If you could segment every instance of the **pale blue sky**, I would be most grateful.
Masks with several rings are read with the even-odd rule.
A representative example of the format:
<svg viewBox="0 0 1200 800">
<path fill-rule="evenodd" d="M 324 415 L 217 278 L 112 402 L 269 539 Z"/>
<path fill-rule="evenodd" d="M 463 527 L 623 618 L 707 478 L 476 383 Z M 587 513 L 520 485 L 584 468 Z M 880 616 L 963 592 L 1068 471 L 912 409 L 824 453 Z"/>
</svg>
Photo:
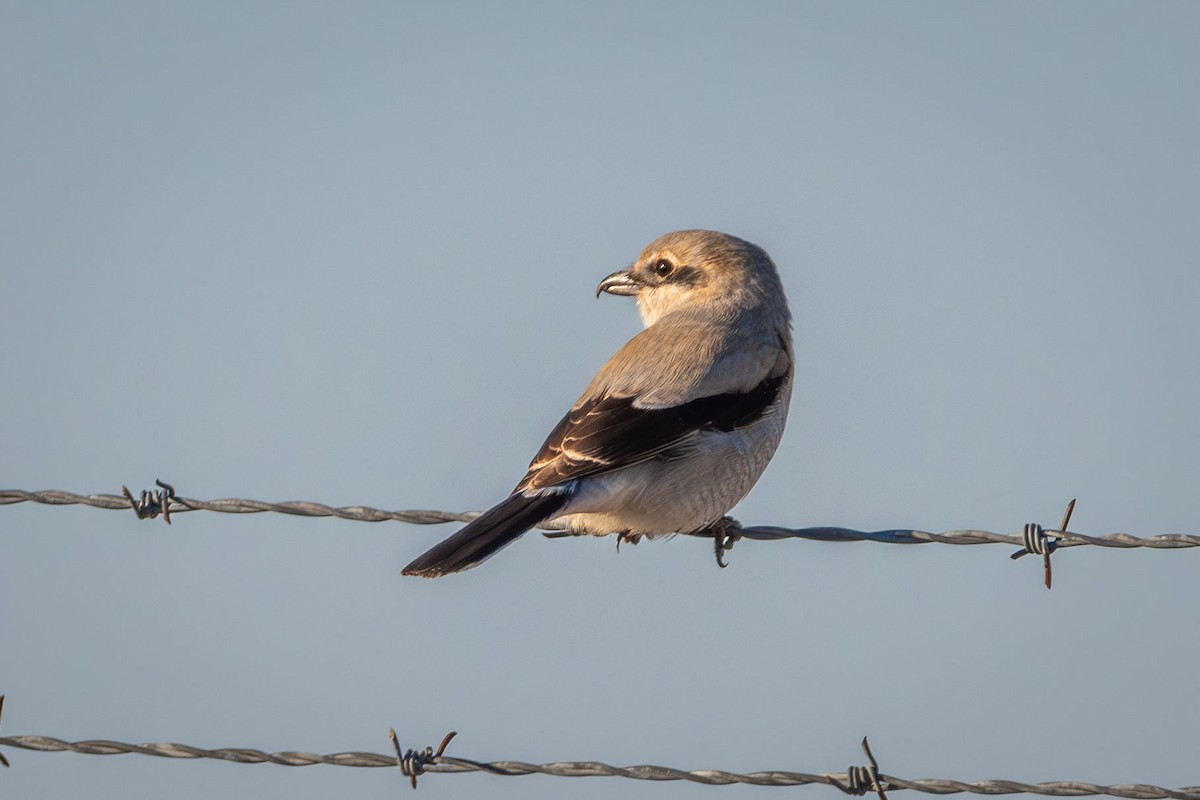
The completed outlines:
<svg viewBox="0 0 1200 800">
<path fill-rule="evenodd" d="M 184 496 L 311 500 L 392 508 L 480 509 L 501 498 L 590 375 L 639 325 L 628 300 L 592 297 L 596 283 L 664 231 L 712 227 L 761 243 L 779 263 L 796 318 L 798 378 L 789 430 L 771 468 L 735 514 L 746 523 L 1017 531 L 1028 520 L 1054 525 L 1072 496 L 1080 532 L 1200 533 L 1196 448 L 1200 435 L 1200 153 L 1200 5 L 1193 3 L 187 4 L 6 3 L 0 3 L 0 487 L 108 493 L 169 479 Z M 170 528 L 109 511 L 24 505 L 0 508 L 0 692 L 9 695 L 0 732 L 289 750 L 386 752 L 389 725 L 413 748 L 459 730 L 450 752 L 479 759 L 596 760 L 707 769 L 831 771 L 862 761 L 857 742 L 868 733 L 885 771 L 901 776 L 1197 784 L 1197 553 L 1072 550 L 1058 555 L 1054 591 L 1045 592 L 1035 560 L 1009 561 L 1009 548 L 742 542 L 719 572 L 704 541 L 680 539 L 615 550 L 611 541 L 526 539 L 472 573 L 433 582 L 400 578 L 400 567 L 453 529 L 262 516 L 180 515 Z M 306 769 L 10 751 L 3 795 L 22 798 L 384 797 L 409 790 L 393 770 Z M 457 775 L 424 780 L 422 797 L 835 797 L 831 791 Z"/>
</svg>

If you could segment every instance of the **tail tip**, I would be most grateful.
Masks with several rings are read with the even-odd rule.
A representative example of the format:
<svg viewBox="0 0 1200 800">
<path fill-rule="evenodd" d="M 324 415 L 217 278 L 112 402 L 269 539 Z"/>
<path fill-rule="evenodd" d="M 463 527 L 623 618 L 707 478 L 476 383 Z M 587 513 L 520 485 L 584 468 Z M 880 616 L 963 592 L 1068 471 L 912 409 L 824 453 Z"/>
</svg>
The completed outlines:
<svg viewBox="0 0 1200 800">
<path fill-rule="evenodd" d="M 400 575 L 427 578 L 434 578 L 449 574 L 453 570 L 447 570 L 439 565 L 435 564 L 431 565 L 424 565 L 421 563 L 422 559 L 418 559 L 404 567 Z"/>
</svg>

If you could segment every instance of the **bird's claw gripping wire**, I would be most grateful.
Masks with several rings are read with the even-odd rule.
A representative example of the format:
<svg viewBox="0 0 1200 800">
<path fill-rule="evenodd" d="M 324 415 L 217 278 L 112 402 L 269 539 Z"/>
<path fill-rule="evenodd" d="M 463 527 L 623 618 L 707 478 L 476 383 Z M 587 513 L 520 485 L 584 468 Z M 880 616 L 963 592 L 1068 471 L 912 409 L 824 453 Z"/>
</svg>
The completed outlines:
<svg viewBox="0 0 1200 800">
<path fill-rule="evenodd" d="M 424 774 L 426 765 L 435 765 L 442 756 L 448 744 L 456 735 L 456 731 L 449 732 L 444 738 L 436 751 L 430 746 L 422 750 L 409 749 L 402 752 L 394 728 L 389 730 L 389 736 L 395 751 L 397 764 L 403 775 L 409 778 L 412 788 L 416 789 L 418 776 Z"/>
<path fill-rule="evenodd" d="M 714 540 L 714 553 L 717 565 L 722 570 L 729 565 L 723 559 L 724 554 L 732 550 L 735 543 L 742 538 L 741 533 L 743 526 L 736 520 L 731 517 L 726 516 L 709 527 Z"/>
<path fill-rule="evenodd" d="M 161 514 L 166 523 L 170 525 L 170 506 L 175 497 L 175 490 L 173 486 L 162 481 L 156 479 L 155 483 L 161 488 L 152 492 L 143 490 L 140 495 L 140 499 L 135 500 L 131 492 L 126 486 L 122 486 L 123 493 L 139 519 L 155 518 Z"/>
<path fill-rule="evenodd" d="M 1023 533 L 1023 548 L 1010 556 L 1014 561 L 1028 554 L 1042 555 L 1044 567 L 1044 583 L 1047 589 L 1051 589 L 1052 579 L 1051 554 L 1057 549 L 1059 540 L 1053 536 L 1046 533 L 1042 526 L 1036 523 L 1029 523 L 1024 526 Z M 1066 533 L 1077 500 L 1073 499 L 1068 504 L 1060 528 L 1056 533 Z"/>
</svg>

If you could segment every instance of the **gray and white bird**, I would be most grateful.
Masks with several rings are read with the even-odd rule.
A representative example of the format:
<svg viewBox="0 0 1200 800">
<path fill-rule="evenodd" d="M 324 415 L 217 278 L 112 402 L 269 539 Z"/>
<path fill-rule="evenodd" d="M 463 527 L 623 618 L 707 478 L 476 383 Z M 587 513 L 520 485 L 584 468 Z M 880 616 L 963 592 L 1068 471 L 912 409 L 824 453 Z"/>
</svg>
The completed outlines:
<svg viewBox="0 0 1200 800">
<path fill-rule="evenodd" d="M 568 413 L 552 431 L 511 495 L 406 566 L 403 574 L 435 577 L 475 567 L 536 525 L 552 522 L 575 534 L 618 534 L 620 541 L 716 529 L 725 514 L 751 490 L 772 457 L 783 435 L 792 388 L 793 360 L 789 311 L 776 267 L 763 249 L 739 238 L 710 230 L 672 232 L 651 243 L 632 266 L 605 277 L 596 291 L 635 297 L 645 326 L 603 366 Z"/>
</svg>

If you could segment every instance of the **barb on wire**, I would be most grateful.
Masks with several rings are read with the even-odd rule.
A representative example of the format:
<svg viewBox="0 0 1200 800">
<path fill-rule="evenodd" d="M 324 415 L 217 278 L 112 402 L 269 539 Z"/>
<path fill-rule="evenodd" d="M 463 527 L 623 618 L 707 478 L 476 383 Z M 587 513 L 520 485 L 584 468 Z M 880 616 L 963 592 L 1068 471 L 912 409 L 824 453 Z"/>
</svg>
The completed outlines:
<svg viewBox="0 0 1200 800">
<path fill-rule="evenodd" d="M 334 507 L 310 501 L 292 501 L 276 503 L 244 499 L 199 500 L 175 496 L 170 499 L 172 515 L 199 510 L 237 514 L 273 512 L 305 517 L 329 517 L 368 522 L 396 521 L 422 525 L 472 521 L 480 512 L 456 512 L 422 509 L 387 511 L 365 506 Z M 1022 534 L 1006 534 L 970 529 L 935 533 L 906 528 L 869 531 L 827 526 L 800 528 L 761 525 L 739 528 L 737 538 L 764 541 L 794 538 L 828 542 L 868 541 L 892 544 L 918 544 L 937 543 L 959 545 L 975 545 L 997 543 L 1023 548 L 1026 544 Z M 1166 534 L 1150 537 L 1138 537 L 1123 532 L 1096 536 L 1064 531 L 1045 531 L 1056 538 L 1055 549 L 1087 545 L 1121 549 L 1137 548 L 1172 549 L 1200 547 L 1200 534 Z M 119 495 L 99 494 L 81 495 L 59 490 L 28 491 L 22 490 L 0 490 L 0 506 L 28 502 L 54 506 L 81 505 L 105 509 L 130 509 L 130 500 Z M 552 526 L 542 526 L 553 537 L 568 535 Z M 714 536 L 710 528 L 693 534 L 706 539 Z"/>
<path fill-rule="evenodd" d="M 10 765 L 7 759 L 2 752 L 0 755 L 0 764 L 7 768 L 11 766 Z M 5 696 L 0 694 L 0 721 L 2 721 L 3 707 Z"/>
<path fill-rule="evenodd" d="M 177 514 L 194 511 L 207 511 L 235 514 L 249 514 L 270 512 L 309 517 L 335 517 L 349 520 L 371 522 L 396 521 L 419 525 L 440 524 L 448 522 L 468 522 L 478 516 L 478 512 L 451 512 L 436 510 L 410 510 L 388 511 L 362 506 L 334 507 L 310 501 L 292 501 L 273 503 L 255 500 L 230 498 L 207 501 L 177 496 L 171 496 L 171 514 Z M 131 499 L 122 495 L 102 494 L 81 495 L 61 490 L 26 491 L 22 490 L 0 490 L 0 506 L 29 502 L 54 506 L 80 505 L 109 510 L 130 510 Z"/>
<path fill-rule="evenodd" d="M 129 489 L 123 485 L 122 490 L 124 496 L 139 519 L 155 518 L 161 514 L 167 525 L 171 524 L 170 517 L 171 503 L 175 496 L 175 491 L 174 487 L 156 478 L 155 484 L 162 488 L 152 492 L 143 490 L 140 495 L 140 499 L 135 500 Z"/>
<path fill-rule="evenodd" d="M 885 790 L 886 780 L 879 772 L 878 764 L 870 749 L 867 737 L 863 737 L 861 744 L 869 762 L 869 767 L 852 766 L 847 769 L 845 784 L 835 780 L 834 785 L 844 793 L 857 796 L 864 796 L 868 790 L 874 790 L 881 800 L 888 800 Z"/>
<path fill-rule="evenodd" d="M 1009 558 L 1016 560 L 1028 554 L 1039 554 L 1043 556 L 1044 574 L 1044 583 L 1047 589 L 1051 590 L 1052 582 L 1051 555 L 1058 547 L 1059 539 L 1048 535 L 1044 529 L 1037 523 L 1027 523 L 1022 534 L 1023 545 L 1022 549 L 1012 554 Z M 1071 499 L 1068 504 L 1058 534 L 1063 534 L 1067 532 L 1071 516 L 1075 507 L 1076 499 Z"/>
<path fill-rule="evenodd" d="M 648 764 L 619 767 L 593 761 L 535 764 L 517 761 L 483 762 L 441 755 L 435 762 L 424 760 L 422 770 L 428 773 L 484 772 L 501 776 L 540 774 L 562 777 L 590 777 L 609 776 L 648 781 L 686 781 L 710 785 L 746 784 L 764 786 L 791 786 L 822 784 L 842 788 L 852 778 L 846 773 L 814 774 L 779 770 L 742 773 L 713 770 L 684 770 Z M 243 748 L 204 749 L 176 743 L 131 744 L 108 740 L 70 742 L 43 736 L 0 737 L 0 744 L 44 753 L 68 751 L 93 755 L 135 754 L 180 759 L 215 759 L 238 763 L 269 763 L 286 766 L 325 764 L 348 767 L 397 767 L 396 755 L 355 752 L 344 752 L 325 755 L 303 752 L 272 752 Z M 907 789 L 932 794 L 966 793 L 992 795 L 1027 793 L 1064 797 L 1102 795 L 1139 800 L 1200 800 L 1200 785 L 1175 789 L 1145 784 L 1104 785 L 1078 781 L 1056 781 L 1031 784 L 1008 780 L 961 781 L 949 779 L 906 779 L 882 775 L 867 750 L 881 788 L 885 782 L 889 790 Z M 860 776 L 860 785 L 872 786 L 870 772 Z"/>
<path fill-rule="evenodd" d="M 457 735 L 456 731 L 449 732 L 444 738 L 436 751 L 430 746 L 421 751 L 409 749 L 402 753 L 395 731 L 393 727 L 389 731 L 389 737 L 395 751 L 396 763 L 404 776 L 409 777 L 411 786 L 415 791 L 418 776 L 425 773 L 425 766 L 436 765 L 442 757 L 449 742 Z"/>
</svg>

